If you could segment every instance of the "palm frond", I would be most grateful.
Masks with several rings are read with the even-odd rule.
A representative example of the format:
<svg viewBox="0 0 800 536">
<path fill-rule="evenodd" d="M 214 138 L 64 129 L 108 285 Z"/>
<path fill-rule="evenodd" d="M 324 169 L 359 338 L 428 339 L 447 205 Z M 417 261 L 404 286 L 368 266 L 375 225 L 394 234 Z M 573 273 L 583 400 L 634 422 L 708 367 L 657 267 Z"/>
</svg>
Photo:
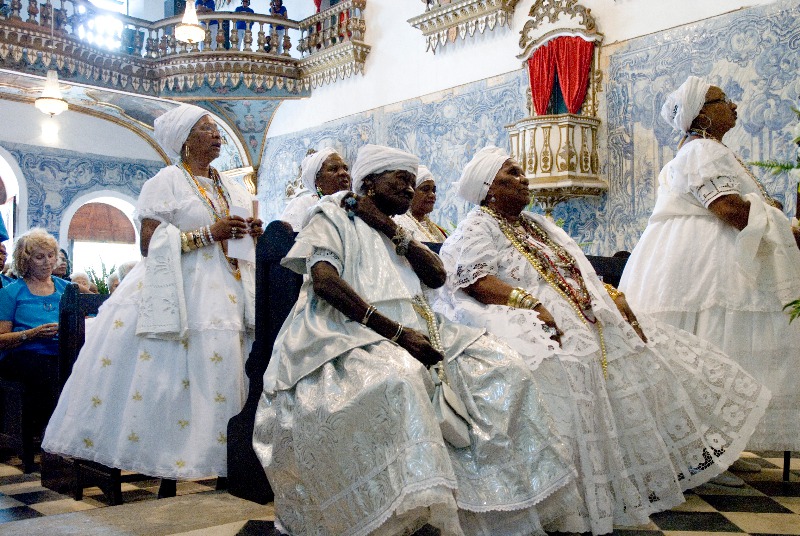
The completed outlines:
<svg viewBox="0 0 800 536">
<path fill-rule="evenodd" d="M 755 166 L 763 168 L 768 169 L 774 174 L 778 174 L 782 172 L 786 172 L 796 167 L 794 163 L 774 160 L 769 160 L 765 161 L 755 161 L 749 162 L 749 164 Z"/>
</svg>

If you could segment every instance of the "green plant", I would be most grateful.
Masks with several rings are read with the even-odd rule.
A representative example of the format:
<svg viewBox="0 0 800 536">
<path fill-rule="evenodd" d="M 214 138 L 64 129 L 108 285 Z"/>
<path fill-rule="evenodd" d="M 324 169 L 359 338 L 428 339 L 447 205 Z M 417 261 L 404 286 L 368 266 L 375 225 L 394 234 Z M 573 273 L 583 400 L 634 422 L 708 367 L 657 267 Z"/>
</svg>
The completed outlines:
<svg viewBox="0 0 800 536">
<path fill-rule="evenodd" d="M 800 316 L 800 298 L 787 304 L 783 308 L 783 310 L 786 311 L 790 318 L 789 321 L 790 323 L 798 317 Z"/>
<path fill-rule="evenodd" d="M 116 266 L 112 266 L 107 270 L 105 263 L 101 260 L 101 273 L 99 274 L 91 267 L 85 270 L 89 278 L 91 283 L 92 281 L 96 286 L 99 294 L 109 294 L 109 290 L 107 284 L 107 277 L 115 272 Z"/>
<path fill-rule="evenodd" d="M 785 162 L 774 160 L 760 161 L 750 162 L 751 165 L 767 169 L 776 174 L 784 172 L 790 172 L 796 169 L 800 169 L 800 152 L 799 150 L 794 163 L 790 162 Z M 795 137 L 791 142 L 799 146 L 800 146 L 800 109 L 792 107 L 792 111 L 797 115 L 798 122 L 793 133 Z"/>
</svg>

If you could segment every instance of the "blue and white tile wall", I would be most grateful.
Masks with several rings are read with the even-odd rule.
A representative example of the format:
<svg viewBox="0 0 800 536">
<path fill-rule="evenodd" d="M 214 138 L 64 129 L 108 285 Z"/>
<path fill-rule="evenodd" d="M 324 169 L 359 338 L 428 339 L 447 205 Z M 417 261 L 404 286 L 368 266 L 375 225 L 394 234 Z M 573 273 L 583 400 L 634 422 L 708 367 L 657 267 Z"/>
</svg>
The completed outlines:
<svg viewBox="0 0 800 536">
<path fill-rule="evenodd" d="M 2 146 L 14 157 L 26 181 L 28 200 L 27 227 L 41 226 L 58 238 L 62 215 L 76 197 L 99 190 L 113 190 L 137 199 L 144 182 L 165 166 L 163 162 L 117 158 L 8 142 L 3 142 Z"/>
<path fill-rule="evenodd" d="M 794 153 L 790 142 L 794 116 L 789 106 L 799 106 L 800 82 L 800 2 L 789 0 L 742 10 L 604 48 L 606 86 L 599 99 L 606 101 L 601 116 L 608 131 L 601 159 L 605 177 L 609 182 L 609 194 L 600 198 L 575 200 L 558 206 L 552 216 L 565 221 L 564 229 L 590 253 L 608 255 L 622 249 L 632 249 L 645 226 L 655 201 L 655 187 L 659 170 L 674 155 L 677 138 L 658 115 L 665 95 L 694 73 L 723 88 L 739 105 L 739 123 L 724 140 L 746 160 L 790 159 Z M 453 227 L 470 208 L 456 198 L 452 185 L 476 150 L 490 143 L 508 149 L 508 137 L 504 126 L 526 117 L 527 73 L 519 71 L 355 115 L 300 132 L 267 139 L 259 176 L 259 195 L 267 222 L 277 217 L 285 206 L 284 191 L 286 184 L 297 177 L 299 165 L 308 148 L 335 147 L 352 166 L 358 148 L 367 143 L 386 144 L 416 153 L 438 179 L 439 198 L 432 218 L 445 227 Z M 785 174 L 776 176 L 756 171 L 772 194 L 784 201 L 787 213 L 794 213 L 796 187 Z"/>
</svg>

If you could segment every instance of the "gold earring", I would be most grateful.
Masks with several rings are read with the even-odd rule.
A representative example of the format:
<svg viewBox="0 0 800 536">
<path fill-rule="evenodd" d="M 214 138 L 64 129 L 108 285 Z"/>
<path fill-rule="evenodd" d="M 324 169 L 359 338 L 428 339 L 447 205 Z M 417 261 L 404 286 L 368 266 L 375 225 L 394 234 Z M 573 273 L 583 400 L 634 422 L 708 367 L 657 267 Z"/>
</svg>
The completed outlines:
<svg viewBox="0 0 800 536">
<path fill-rule="evenodd" d="M 703 114 L 699 114 L 696 119 L 696 120 L 700 120 L 701 118 L 707 121 L 707 125 L 703 127 L 698 124 L 698 129 L 703 132 L 705 133 L 712 125 L 712 120 L 707 116 Z"/>
<path fill-rule="evenodd" d="M 367 192 L 367 196 L 370 197 L 374 197 L 375 193 L 375 191 L 374 189 L 370 187 Z"/>
<path fill-rule="evenodd" d="M 188 160 L 190 157 L 190 150 L 188 145 L 184 145 L 185 159 L 186 160 Z"/>
</svg>

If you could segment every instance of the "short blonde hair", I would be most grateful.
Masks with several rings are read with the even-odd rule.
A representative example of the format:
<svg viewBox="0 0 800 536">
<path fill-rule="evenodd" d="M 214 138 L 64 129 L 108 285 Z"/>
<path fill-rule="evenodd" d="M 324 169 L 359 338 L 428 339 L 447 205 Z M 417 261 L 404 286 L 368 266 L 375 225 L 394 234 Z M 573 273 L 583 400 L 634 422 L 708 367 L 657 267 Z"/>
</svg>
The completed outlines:
<svg viewBox="0 0 800 536">
<path fill-rule="evenodd" d="M 54 237 L 44 229 L 36 227 L 31 229 L 19 237 L 16 242 L 14 248 L 12 265 L 14 271 L 19 277 L 23 277 L 27 276 L 30 268 L 30 261 L 34 248 L 41 248 L 45 250 L 52 250 L 57 256 L 59 248 L 58 243 Z"/>
</svg>

